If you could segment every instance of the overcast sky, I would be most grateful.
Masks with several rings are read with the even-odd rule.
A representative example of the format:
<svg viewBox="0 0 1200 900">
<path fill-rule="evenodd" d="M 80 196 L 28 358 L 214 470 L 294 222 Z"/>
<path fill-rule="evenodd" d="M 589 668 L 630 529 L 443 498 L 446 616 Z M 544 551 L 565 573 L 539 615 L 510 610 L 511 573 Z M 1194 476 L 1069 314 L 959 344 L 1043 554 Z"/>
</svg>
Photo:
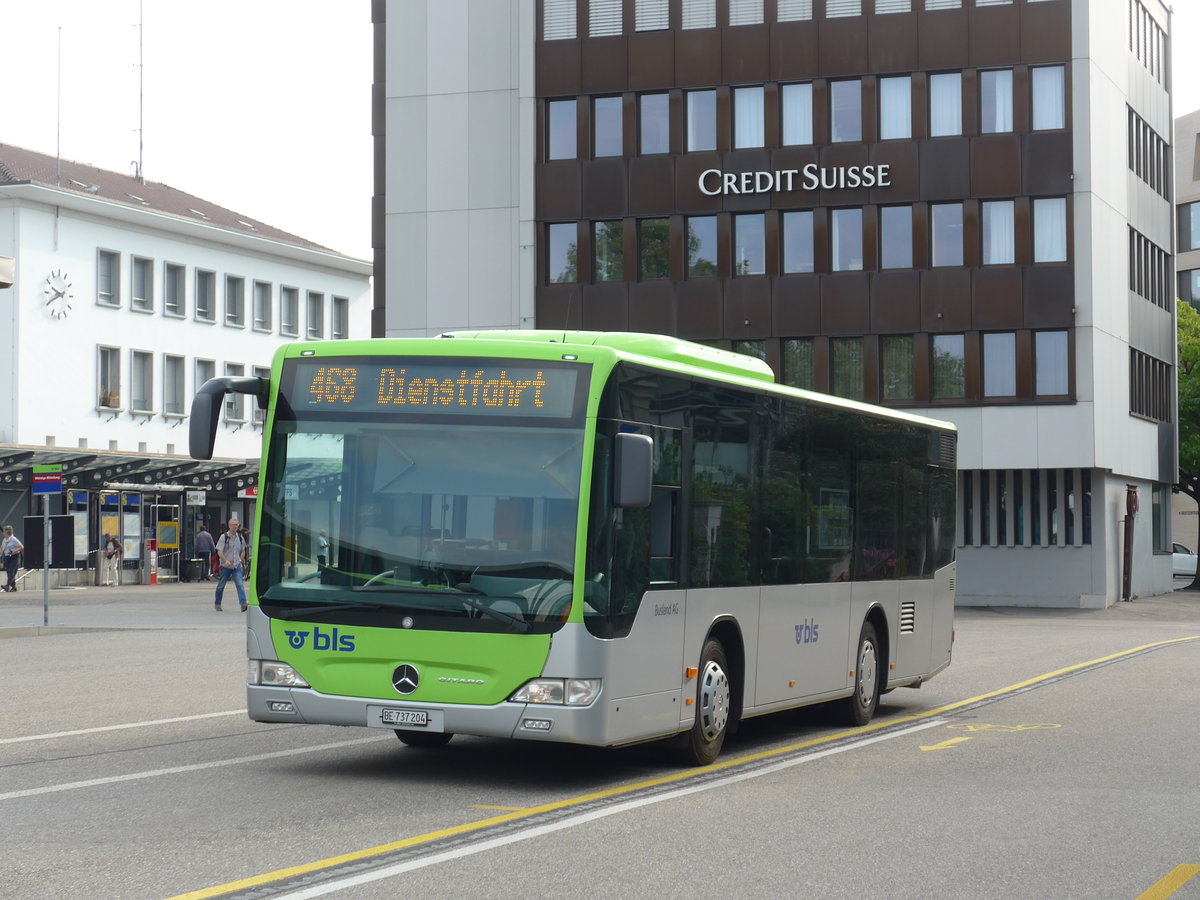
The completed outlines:
<svg viewBox="0 0 1200 900">
<path fill-rule="evenodd" d="M 131 174 L 139 157 L 139 7 L 143 23 L 142 165 L 145 179 L 162 182 L 354 257 L 370 259 L 370 199 L 373 191 L 370 104 L 372 37 L 369 0 L 210 0 L 199 3 L 155 0 L 39 0 L 6 4 L 4 15 L 5 48 L 0 55 L 0 82 L 6 86 L 0 141 L 67 158 Z M 1177 0 L 1175 7 L 1175 115 L 1200 108 L 1200 0 Z M 1125 2 L 1095 0 L 1125 19 Z M 61 92 L 58 64 L 61 25 Z"/>
</svg>

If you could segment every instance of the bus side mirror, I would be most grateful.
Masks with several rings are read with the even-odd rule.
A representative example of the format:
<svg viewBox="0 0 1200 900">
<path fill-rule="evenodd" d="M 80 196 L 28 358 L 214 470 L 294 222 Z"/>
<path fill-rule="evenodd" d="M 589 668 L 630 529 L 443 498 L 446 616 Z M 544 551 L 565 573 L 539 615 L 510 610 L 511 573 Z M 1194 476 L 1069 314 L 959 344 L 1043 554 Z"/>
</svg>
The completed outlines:
<svg viewBox="0 0 1200 900">
<path fill-rule="evenodd" d="M 647 435 L 620 432 L 616 434 L 615 461 L 614 504 L 617 508 L 644 508 L 650 506 L 653 465 L 653 440 Z"/>
<path fill-rule="evenodd" d="M 211 460 L 213 453 L 216 433 L 223 401 L 226 393 L 239 393 L 257 396 L 260 408 L 266 409 L 268 393 L 267 380 L 257 377 L 225 376 L 210 379 L 198 390 L 192 401 L 189 425 L 189 455 L 196 460 Z"/>
</svg>

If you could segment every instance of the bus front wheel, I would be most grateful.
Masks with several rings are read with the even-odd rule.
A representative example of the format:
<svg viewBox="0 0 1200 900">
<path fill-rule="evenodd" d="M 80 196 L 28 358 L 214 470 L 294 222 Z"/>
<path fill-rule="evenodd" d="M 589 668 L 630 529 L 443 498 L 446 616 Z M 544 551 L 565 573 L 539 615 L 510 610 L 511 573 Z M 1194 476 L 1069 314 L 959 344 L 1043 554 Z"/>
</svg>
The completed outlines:
<svg viewBox="0 0 1200 900">
<path fill-rule="evenodd" d="M 707 765 L 715 761 L 721 750 L 727 731 L 731 706 L 731 689 L 728 671 L 728 665 L 722 644 L 716 640 L 708 640 L 704 646 L 699 669 L 696 704 L 696 720 L 688 736 L 685 751 L 687 760 L 693 765 Z"/>
<path fill-rule="evenodd" d="M 856 657 L 853 694 L 839 703 L 839 717 L 846 725 L 861 726 L 870 722 L 877 708 L 879 696 L 879 682 L 880 664 L 878 636 L 874 627 L 870 622 L 864 622 L 860 635 Z"/>
<path fill-rule="evenodd" d="M 395 733 L 399 740 L 407 746 L 417 748 L 438 748 L 446 745 L 454 737 L 452 733 L 427 732 L 403 730 L 396 729 Z"/>
</svg>

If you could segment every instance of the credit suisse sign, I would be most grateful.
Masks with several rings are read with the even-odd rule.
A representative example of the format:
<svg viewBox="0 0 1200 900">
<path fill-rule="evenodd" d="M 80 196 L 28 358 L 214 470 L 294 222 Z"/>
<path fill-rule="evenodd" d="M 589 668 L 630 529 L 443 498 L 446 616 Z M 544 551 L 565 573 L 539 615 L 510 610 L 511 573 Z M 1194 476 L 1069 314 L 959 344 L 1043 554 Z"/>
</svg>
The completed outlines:
<svg viewBox="0 0 1200 900">
<path fill-rule="evenodd" d="M 890 164 L 824 167 L 811 163 L 799 169 L 790 169 L 733 173 L 713 168 L 703 171 L 698 178 L 698 189 L 707 196 L 762 193 L 777 191 L 803 191 L 882 187 L 891 187 Z"/>
</svg>

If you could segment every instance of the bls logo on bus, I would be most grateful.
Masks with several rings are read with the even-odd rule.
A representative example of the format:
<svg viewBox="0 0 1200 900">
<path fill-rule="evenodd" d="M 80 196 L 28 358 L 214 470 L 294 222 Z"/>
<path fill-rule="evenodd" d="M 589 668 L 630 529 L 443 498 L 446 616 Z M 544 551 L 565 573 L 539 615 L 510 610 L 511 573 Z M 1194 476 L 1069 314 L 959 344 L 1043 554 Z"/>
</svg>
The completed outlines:
<svg viewBox="0 0 1200 900">
<path fill-rule="evenodd" d="M 319 626 L 313 629 L 311 649 L 318 651 L 353 652 L 355 648 L 355 636 L 351 634 L 341 634 L 337 628 L 332 628 L 331 633 L 323 632 Z M 308 631 L 289 631 L 284 632 L 288 639 L 290 646 L 294 649 L 303 649 L 309 635 Z"/>
<path fill-rule="evenodd" d="M 803 624 L 799 624 L 795 625 L 795 636 L 796 644 L 806 644 L 818 642 L 818 631 L 819 625 L 813 620 L 805 619 Z"/>
</svg>

